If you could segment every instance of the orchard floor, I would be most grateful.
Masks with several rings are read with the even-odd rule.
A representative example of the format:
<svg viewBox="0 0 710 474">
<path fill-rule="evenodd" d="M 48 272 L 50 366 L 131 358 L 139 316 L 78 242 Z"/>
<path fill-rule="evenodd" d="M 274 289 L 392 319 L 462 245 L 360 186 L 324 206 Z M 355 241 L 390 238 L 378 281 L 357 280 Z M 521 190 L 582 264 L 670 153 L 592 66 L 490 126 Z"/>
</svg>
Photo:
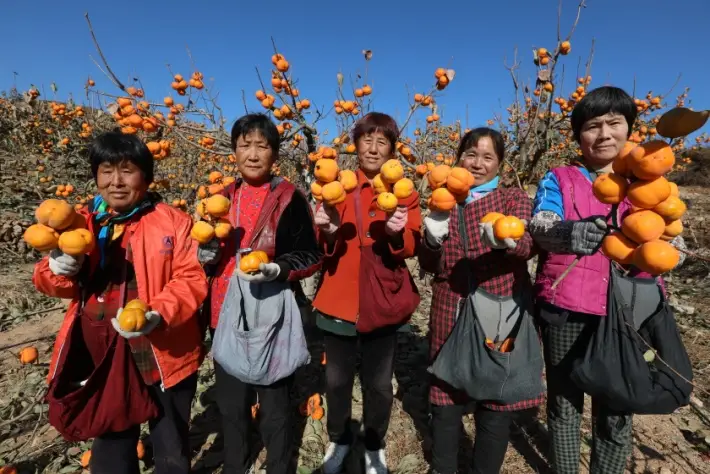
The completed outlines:
<svg viewBox="0 0 710 474">
<path fill-rule="evenodd" d="M 80 457 L 90 446 L 86 443 L 71 444 L 63 441 L 47 423 L 46 408 L 41 402 L 54 334 L 62 320 L 65 303 L 40 296 L 31 288 L 31 264 L 4 262 L 0 274 L 0 464 L 16 464 L 20 473 L 60 473 L 81 472 Z M 427 412 L 427 332 L 430 292 L 426 282 L 417 280 L 424 300 L 412 320 L 412 332 L 400 335 L 394 380 L 395 400 L 387 442 L 388 462 L 392 473 L 422 474 L 427 473 L 430 443 Z M 637 416 L 634 420 L 634 451 L 628 465 L 629 473 L 710 473 L 710 418 L 704 418 L 710 410 L 686 407 L 669 416 Z M 671 299 L 682 334 L 695 368 L 696 396 L 700 404 L 710 405 L 710 264 L 689 258 L 684 266 L 669 277 Z M 194 401 L 191 439 L 194 471 L 201 474 L 221 472 L 221 445 L 218 414 L 214 405 L 212 363 L 209 357 L 202 366 L 197 396 Z M 515 428 L 502 473 L 551 473 L 547 458 L 549 440 L 543 409 L 526 413 Z M 682 196 L 689 204 L 686 238 L 694 252 L 709 257 L 710 239 L 705 218 L 710 212 L 710 199 L 705 188 L 682 188 Z M 327 441 L 323 420 L 317 421 L 296 415 L 296 429 L 302 440 L 298 449 L 299 474 L 317 472 Z M 323 391 L 322 346 L 316 329 L 308 328 L 313 363 L 299 372 L 293 394 L 295 414 L 299 404 L 312 393 Z M 473 418 L 469 415 L 463 419 L 464 438 L 459 451 L 460 472 L 468 473 L 473 443 Z M 20 348 L 33 344 L 39 351 L 39 364 L 22 366 L 15 356 Z M 590 414 L 587 406 L 583 431 L 582 472 L 588 472 L 590 433 Z M 358 444 L 347 460 L 346 474 L 360 474 L 363 448 Z M 352 396 L 354 425 L 357 429 L 362 414 L 360 386 L 357 382 Z M 259 468 L 265 457 L 262 449 L 255 463 Z M 255 434 L 255 451 L 261 448 Z M 145 443 L 150 453 L 150 444 L 146 434 Z M 143 472 L 152 472 L 147 462 Z"/>
</svg>

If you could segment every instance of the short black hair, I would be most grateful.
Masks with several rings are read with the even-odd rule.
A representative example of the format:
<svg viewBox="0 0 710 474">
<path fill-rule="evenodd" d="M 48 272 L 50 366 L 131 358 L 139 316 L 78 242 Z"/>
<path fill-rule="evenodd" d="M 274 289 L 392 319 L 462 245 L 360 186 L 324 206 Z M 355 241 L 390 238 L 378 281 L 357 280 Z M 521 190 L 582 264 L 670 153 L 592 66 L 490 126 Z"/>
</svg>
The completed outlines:
<svg viewBox="0 0 710 474">
<path fill-rule="evenodd" d="M 353 129 L 353 142 L 357 145 L 360 138 L 378 131 L 384 135 L 390 143 L 391 147 L 390 152 L 394 152 L 399 135 L 399 130 L 396 121 L 389 115 L 378 112 L 370 112 L 357 121 Z"/>
<path fill-rule="evenodd" d="M 637 117 L 637 107 L 632 97 L 620 88 L 612 86 L 602 86 L 591 91 L 578 102 L 574 108 L 571 115 L 571 123 L 574 139 L 579 142 L 582 129 L 584 125 L 588 120 L 610 113 L 619 114 L 624 116 L 628 125 L 628 131 L 627 138 L 631 135 L 633 125 Z"/>
<path fill-rule="evenodd" d="M 460 159 L 464 152 L 471 148 L 476 146 L 481 138 L 487 137 L 491 139 L 495 151 L 499 161 L 499 163 L 502 163 L 505 157 L 505 144 L 502 134 L 496 130 L 486 127 L 479 127 L 471 130 L 464 135 L 461 140 L 457 152 L 457 159 Z"/>
<path fill-rule="evenodd" d="M 240 117 L 234 124 L 231 131 L 231 141 L 232 149 L 236 150 L 237 141 L 239 137 L 245 137 L 253 131 L 259 132 L 267 141 L 275 157 L 278 153 L 280 144 L 280 135 L 276 126 L 268 116 L 262 113 L 252 113 Z"/>
<path fill-rule="evenodd" d="M 98 135 L 92 142 L 89 148 L 89 158 L 92 175 L 96 179 L 99 166 L 103 163 L 108 163 L 112 165 L 116 165 L 124 161 L 128 161 L 134 164 L 140 169 L 143 174 L 144 178 L 148 184 L 152 183 L 154 178 L 154 159 L 152 154 L 144 142 L 134 135 L 130 134 L 126 134 L 116 131 L 110 131 Z"/>
</svg>

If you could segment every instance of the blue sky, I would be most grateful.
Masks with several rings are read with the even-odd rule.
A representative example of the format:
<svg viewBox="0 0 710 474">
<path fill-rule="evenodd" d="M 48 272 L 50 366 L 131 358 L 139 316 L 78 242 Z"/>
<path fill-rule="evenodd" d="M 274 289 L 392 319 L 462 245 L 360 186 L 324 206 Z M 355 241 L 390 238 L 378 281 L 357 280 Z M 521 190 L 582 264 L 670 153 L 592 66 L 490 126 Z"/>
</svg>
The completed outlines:
<svg viewBox="0 0 710 474">
<path fill-rule="evenodd" d="M 336 1 L 261 2 L 257 1 L 188 2 L 183 0 L 122 3 L 95 1 L 4 1 L 0 18 L 0 91 L 12 87 L 15 71 L 18 89 L 44 85 L 45 97 L 51 97 L 50 83 L 57 83 L 61 100 L 71 93 L 81 102 L 83 85 L 89 74 L 105 92 L 118 92 L 89 59 L 97 57 L 83 15 L 88 10 L 106 57 L 119 78 L 140 77 L 149 97 L 159 98 L 170 93 L 170 77 L 165 64 L 188 77 L 192 69 L 184 48 L 188 45 L 199 70 L 205 74 L 205 83 L 220 93 L 220 102 L 230 122 L 244 112 L 240 91 L 245 88 L 249 109 L 262 110 L 253 95 L 258 86 L 254 65 L 268 77 L 272 49 L 270 35 L 291 64 L 302 95 L 317 104 L 330 106 L 335 98 L 336 74 L 340 69 L 346 76 L 363 71 L 362 49 L 374 51 L 369 67 L 375 109 L 403 118 L 407 109 L 407 86 L 422 92 L 432 84 L 434 68 L 451 64 L 457 75 L 440 100 L 444 120 L 465 119 L 468 104 L 468 126 L 480 125 L 507 106 L 514 96 L 509 75 L 502 64 L 518 48 L 523 81 L 534 81 L 533 47 L 555 48 L 558 0 L 514 0 L 438 2 L 416 0 L 345 3 Z M 637 94 L 643 97 L 649 89 L 665 94 L 682 74 L 672 98 L 679 94 L 684 86 L 691 87 L 692 106 L 710 109 L 710 90 L 707 86 L 710 67 L 707 33 L 710 4 L 709 0 L 588 0 L 572 42 L 572 53 L 563 60 L 566 67 L 564 91 L 568 95 L 574 85 L 578 61 L 586 59 L 593 37 L 596 41 L 592 73 L 592 87 L 610 83 L 632 91 L 635 77 Z M 576 14 L 577 0 L 563 0 L 562 32 L 565 36 Z M 426 114 L 420 111 L 416 118 L 422 123 Z"/>
</svg>

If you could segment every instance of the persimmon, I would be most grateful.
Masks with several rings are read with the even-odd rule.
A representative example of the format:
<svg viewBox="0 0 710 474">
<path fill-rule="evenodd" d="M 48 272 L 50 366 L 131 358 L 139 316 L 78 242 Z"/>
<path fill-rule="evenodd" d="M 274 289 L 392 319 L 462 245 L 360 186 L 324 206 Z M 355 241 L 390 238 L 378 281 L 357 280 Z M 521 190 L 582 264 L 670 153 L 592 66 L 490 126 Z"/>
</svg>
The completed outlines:
<svg viewBox="0 0 710 474">
<path fill-rule="evenodd" d="M 52 228 L 43 224 L 33 224 L 26 229 L 23 235 L 23 238 L 26 243 L 35 249 L 41 252 L 46 252 L 57 248 L 58 244 L 59 234 Z"/>
<path fill-rule="evenodd" d="M 391 185 L 385 182 L 382 178 L 381 174 L 377 174 L 372 181 L 372 185 L 376 193 L 382 193 L 391 191 Z"/>
<path fill-rule="evenodd" d="M 402 178 L 393 184 L 393 194 L 399 199 L 404 199 L 408 198 L 413 194 L 414 190 L 414 183 L 410 179 L 406 178 Z"/>
<path fill-rule="evenodd" d="M 455 167 L 450 170 L 448 177 L 447 175 L 446 184 L 447 188 L 455 195 L 467 194 L 474 183 L 475 179 L 471 173 L 466 169 L 462 167 Z"/>
<path fill-rule="evenodd" d="M 318 181 L 326 184 L 334 181 L 338 178 L 339 168 L 337 162 L 333 159 L 326 158 L 322 158 L 317 161 L 314 170 L 314 175 Z"/>
<path fill-rule="evenodd" d="M 140 440 L 139 440 L 136 447 L 137 456 L 139 460 L 142 460 L 145 456 L 145 447 L 142 441 Z"/>
<path fill-rule="evenodd" d="M 212 240 L 215 235 L 215 231 L 214 227 L 207 222 L 203 221 L 198 221 L 193 224 L 190 235 L 192 239 L 196 241 L 201 244 L 206 244 Z"/>
<path fill-rule="evenodd" d="M 671 187 L 669 183 L 663 176 L 648 181 L 642 180 L 634 182 L 628 186 L 627 193 L 627 197 L 631 204 L 637 207 L 645 209 L 652 209 L 669 197 L 671 193 Z"/>
<path fill-rule="evenodd" d="M 663 233 L 660 239 L 669 241 L 682 233 L 684 229 L 683 226 L 682 221 L 679 219 L 671 222 L 667 223 Z"/>
<path fill-rule="evenodd" d="M 206 204 L 206 209 L 209 214 L 214 217 L 223 217 L 229 214 L 230 208 L 230 202 L 229 198 L 220 194 L 215 194 L 207 199 Z"/>
<path fill-rule="evenodd" d="M 428 179 L 429 184 L 430 188 L 434 190 L 443 186 L 446 184 L 448 177 L 451 172 L 451 167 L 447 165 L 437 165 L 429 172 Z"/>
<path fill-rule="evenodd" d="M 338 204 L 344 201 L 346 197 L 346 193 L 344 188 L 342 184 L 338 181 L 332 181 L 332 182 L 325 184 L 322 188 L 321 196 L 323 201 L 327 204 L 331 206 Z"/>
<path fill-rule="evenodd" d="M 357 176 L 355 172 L 351 170 L 340 170 L 338 179 L 346 192 L 350 192 L 354 190 L 358 185 L 358 181 Z"/>
<path fill-rule="evenodd" d="M 229 220 L 224 218 L 221 218 L 215 223 L 214 228 L 214 234 L 216 238 L 221 239 L 226 239 L 230 234 L 232 230 L 232 226 Z"/>
<path fill-rule="evenodd" d="M 571 45 L 570 41 L 564 41 L 560 44 L 560 48 L 559 50 L 561 55 L 568 55 L 571 50 Z"/>
<path fill-rule="evenodd" d="M 392 193 L 388 192 L 384 192 L 377 195 L 377 205 L 379 209 L 387 213 L 392 213 L 396 210 L 398 203 L 397 197 Z"/>
<path fill-rule="evenodd" d="M 245 273 L 255 273 L 259 271 L 259 267 L 262 262 L 257 255 L 252 254 L 254 253 L 250 253 L 241 257 L 239 265 L 240 265 L 240 270 Z"/>
<path fill-rule="evenodd" d="M 667 272 L 671 270 L 678 264 L 680 257 L 679 251 L 672 245 L 668 242 L 661 240 L 653 240 L 640 245 L 635 251 L 633 257 L 633 264 L 638 268 L 652 275 L 659 275 Z"/>
<path fill-rule="evenodd" d="M 312 196 L 313 196 L 316 201 L 321 201 L 322 199 L 322 193 L 323 183 L 321 183 L 317 181 L 313 181 L 311 184 L 310 188 Z"/>
<path fill-rule="evenodd" d="M 420 164 L 419 166 L 418 164 L 415 170 L 417 175 L 419 176 L 423 176 L 428 172 L 428 168 L 426 164 Z"/>
<path fill-rule="evenodd" d="M 35 212 L 35 216 L 38 222 L 57 230 L 62 230 L 68 227 L 72 224 L 76 213 L 72 206 L 67 202 L 63 200 L 53 199 L 48 199 L 40 204 Z"/>
<path fill-rule="evenodd" d="M 686 212 L 687 208 L 684 202 L 678 197 L 671 195 L 652 209 L 660 215 L 667 221 L 674 221 L 680 219 Z"/>
<path fill-rule="evenodd" d="M 150 309 L 148 305 L 146 303 L 139 299 L 133 299 L 124 305 L 124 310 L 127 309 L 139 309 L 143 311 L 144 312 L 148 312 Z"/>
<path fill-rule="evenodd" d="M 258 416 L 260 409 L 260 405 L 261 404 L 257 403 L 253 405 L 252 404 L 251 411 L 252 420 L 256 420 L 258 417 Z"/>
<path fill-rule="evenodd" d="M 221 172 L 217 171 L 211 171 L 208 177 L 209 182 L 213 184 L 218 182 L 223 178 L 223 174 Z"/>
<path fill-rule="evenodd" d="M 623 265 L 627 265 L 632 263 L 634 250 L 639 246 L 636 243 L 627 237 L 622 232 L 614 231 L 603 238 L 601 250 L 604 254 L 611 259 Z"/>
<path fill-rule="evenodd" d="M 499 219 L 506 216 L 504 214 L 496 212 L 489 212 L 482 218 L 480 222 L 485 224 L 488 223 L 494 223 Z"/>
<path fill-rule="evenodd" d="M 634 148 L 629 154 L 629 165 L 634 175 L 640 179 L 645 180 L 651 180 L 661 176 L 672 170 L 675 163 L 675 155 L 670 145 L 662 140 L 656 140 L 644 143 Z"/>
<path fill-rule="evenodd" d="M 146 312 L 139 308 L 134 307 L 134 308 L 123 309 L 118 318 L 118 322 L 120 327 L 123 331 L 132 332 L 140 331 L 144 327 L 147 322 L 145 316 Z"/>
<path fill-rule="evenodd" d="M 677 184 L 673 182 L 669 182 L 669 185 L 671 189 L 671 196 L 680 197 L 680 192 Z"/>
<path fill-rule="evenodd" d="M 38 358 L 38 350 L 34 346 L 30 346 L 24 348 L 19 352 L 18 357 L 22 364 L 31 364 L 36 362 Z"/>
<path fill-rule="evenodd" d="M 624 234 L 632 240 L 639 244 L 658 239 L 664 233 L 666 225 L 662 217 L 658 214 L 649 210 L 643 210 L 629 214 L 623 219 L 621 229 Z"/>
<path fill-rule="evenodd" d="M 86 450 L 82 455 L 80 459 L 80 464 L 82 468 L 88 468 L 90 463 L 91 457 L 91 450 Z"/>
<path fill-rule="evenodd" d="M 522 220 L 514 216 L 505 216 L 494 221 L 493 226 L 494 237 L 500 240 L 507 238 L 518 240 L 525 234 L 525 225 Z"/>
<path fill-rule="evenodd" d="M 613 173 L 605 173 L 598 176 L 593 183 L 593 193 L 600 202 L 607 204 L 617 204 L 622 202 L 626 196 L 626 191 L 628 187 L 628 183 L 626 178 L 620 175 Z"/>
<path fill-rule="evenodd" d="M 442 211 L 446 212 L 452 210 L 456 205 L 457 201 L 455 197 L 447 188 L 443 187 L 439 187 L 432 192 L 429 203 L 430 208 L 434 210 Z"/>
<path fill-rule="evenodd" d="M 250 253 L 260 260 L 260 262 L 264 263 L 268 263 L 271 261 L 270 260 L 266 252 L 262 250 L 256 250 Z"/>
<path fill-rule="evenodd" d="M 88 229 L 76 229 L 62 232 L 58 240 L 58 246 L 62 251 L 64 253 L 75 257 L 89 253 L 92 251 L 95 242 L 93 234 Z"/>
<path fill-rule="evenodd" d="M 396 159 L 390 159 L 383 164 L 380 169 L 380 175 L 383 181 L 389 184 L 393 184 L 403 178 L 404 174 L 404 169 L 400 161 Z"/>
<path fill-rule="evenodd" d="M 311 413 L 311 417 L 315 420 L 320 420 L 324 417 L 325 413 L 325 412 L 322 406 L 319 406 L 314 409 L 312 415 Z"/>
</svg>

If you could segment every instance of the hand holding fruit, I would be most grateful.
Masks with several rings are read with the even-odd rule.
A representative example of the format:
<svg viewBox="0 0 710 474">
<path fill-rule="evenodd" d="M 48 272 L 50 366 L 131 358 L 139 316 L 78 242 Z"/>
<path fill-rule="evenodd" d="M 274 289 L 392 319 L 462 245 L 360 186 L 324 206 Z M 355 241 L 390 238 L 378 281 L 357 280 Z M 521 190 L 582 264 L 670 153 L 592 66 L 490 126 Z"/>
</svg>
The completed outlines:
<svg viewBox="0 0 710 474">
<path fill-rule="evenodd" d="M 199 244 L 197 253 L 198 261 L 202 264 L 214 264 L 218 262 L 220 258 L 221 254 L 220 249 L 220 245 L 218 240 L 213 239 L 205 244 Z"/>
<path fill-rule="evenodd" d="M 494 249 L 507 249 L 514 250 L 517 246 L 517 242 L 525 233 L 525 228 L 527 225 L 527 221 L 513 216 L 506 216 L 499 213 L 493 212 L 485 215 L 479 224 L 479 229 L 481 233 L 482 242 L 487 246 Z"/>
<path fill-rule="evenodd" d="M 425 237 L 430 245 L 438 248 L 449 234 L 449 230 L 450 212 L 433 211 L 424 218 L 424 227 Z"/>
<path fill-rule="evenodd" d="M 385 227 L 386 233 L 391 236 L 397 235 L 401 233 L 404 229 L 408 221 L 408 211 L 406 207 L 400 206 L 399 205 L 393 213 L 388 216 Z"/>
<path fill-rule="evenodd" d="M 333 235 L 340 226 L 340 217 L 336 208 L 331 206 L 319 205 L 314 216 L 314 221 L 321 231 L 329 235 Z"/>
<path fill-rule="evenodd" d="M 58 249 L 53 249 L 49 255 L 49 268 L 52 273 L 58 276 L 72 277 L 80 272 L 85 256 L 81 254 L 77 256 L 73 256 L 65 253 Z"/>
<path fill-rule="evenodd" d="M 253 283 L 269 282 L 274 280 L 280 275 L 280 266 L 276 263 L 269 262 L 267 254 L 263 251 L 258 250 L 243 256 L 240 260 L 237 272 L 238 277 L 246 281 Z"/>
<path fill-rule="evenodd" d="M 608 229 L 604 216 L 591 216 L 589 218 L 572 223 L 571 242 L 571 249 L 574 254 L 581 255 L 591 255 L 599 249 Z"/>
<path fill-rule="evenodd" d="M 111 321 L 112 325 L 119 335 L 127 339 L 148 335 L 160 324 L 162 318 L 157 311 L 150 311 L 148 305 L 137 299 L 129 302 L 123 308 L 119 309 L 115 317 Z"/>
</svg>

